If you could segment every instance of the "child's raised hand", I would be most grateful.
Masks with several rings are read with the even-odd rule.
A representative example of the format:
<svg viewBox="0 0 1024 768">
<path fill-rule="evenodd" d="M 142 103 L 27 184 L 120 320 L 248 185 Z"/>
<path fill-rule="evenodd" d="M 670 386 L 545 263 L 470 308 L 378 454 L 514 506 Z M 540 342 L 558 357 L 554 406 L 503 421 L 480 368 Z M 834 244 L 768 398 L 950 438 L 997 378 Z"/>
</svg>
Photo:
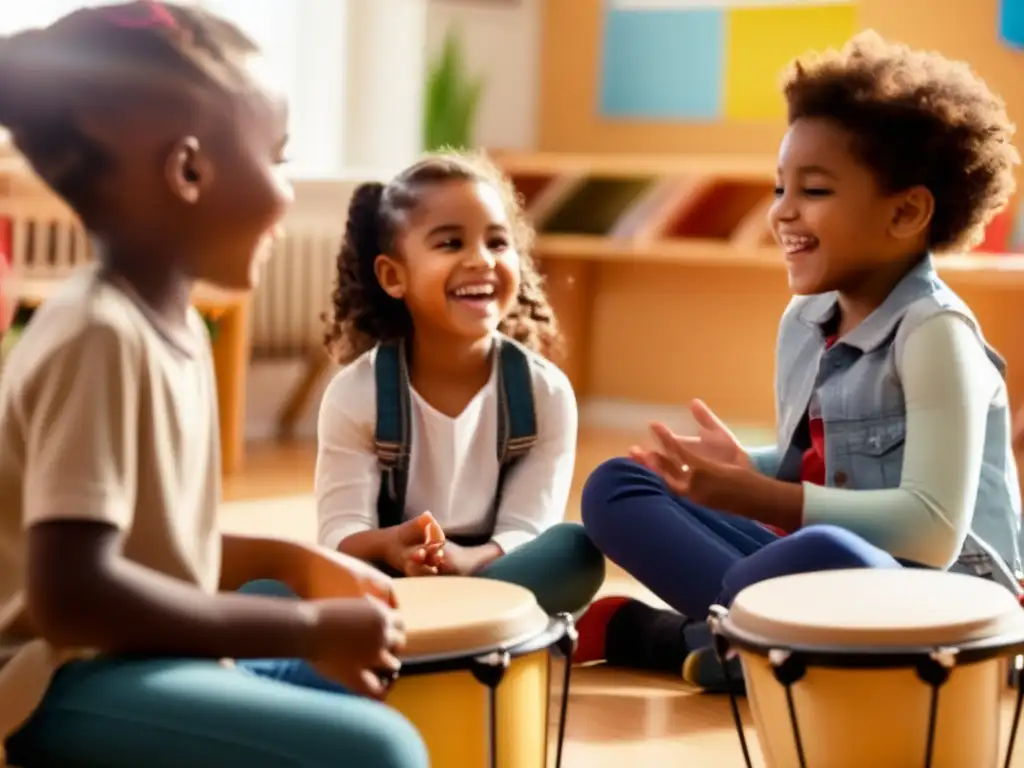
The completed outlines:
<svg viewBox="0 0 1024 768">
<path fill-rule="evenodd" d="M 407 576 L 437 575 L 443 558 L 443 549 L 445 545 L 444 533 L 440 526 L 429 512 L 424 513 L 393 528 L 393 538 L 386 554 L 386 559 L 389 565 Z"/>
<path fill-rule="evenodd" d="M 678 446 L 697 454 L 721 463 L 742 468 L 751 468 L 750 458 L 736 437 L 702 400 L 694 399 L 690 406 L 692 415 L 698 427 L 698 436 L 679 436 L 666 429 L 664 430 Z"/>
<path fill-rule="evenodd" d="M 697 444 L 686 442 L 662 423 L 654 423 L 651 428 L 657 447 L 652 450 L 634 448 L 631 452 L 632 457 L 660 476 L 671 492 L 705 506 L 715 506 L 723 493 L 727 492 L 737 469 L 749 469 L 749 461 L 746 467 L 741 467 L 710 455 Z"/>
</svg>

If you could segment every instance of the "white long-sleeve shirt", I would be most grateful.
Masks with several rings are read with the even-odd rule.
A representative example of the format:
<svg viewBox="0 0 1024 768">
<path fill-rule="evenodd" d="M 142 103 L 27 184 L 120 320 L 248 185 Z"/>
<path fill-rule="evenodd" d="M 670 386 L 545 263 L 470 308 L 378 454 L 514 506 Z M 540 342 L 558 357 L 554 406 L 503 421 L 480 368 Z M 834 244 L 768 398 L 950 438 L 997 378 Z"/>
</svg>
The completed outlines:
<svg viewBox="0 0 1024 768">
<path fill-rule="evenodd" d="M 988 412 L 996 398 L 1006 399 L 1006 385 L 987 355 L 976 333 L 960 315 L 944 312 L 929 319 L 908 335 L 897 362 L 906 408 L 906 438 L 900 487 L 882 490 L 852 490 L 804 483 L 804 524 L 834 524 L 849 530 L 896 556 L 942 569 L 956 560 L 972 522 L 978 492 Z"/>
<path fill-rule="evenodd" d="M 489 380 L 458 416 L 452 418 L 436 410 L 412 389 L 412 445 L 405 514 L 407 519 L 429 510 L 448 535 L 482 534 L 496 491 L 500 467 L 496 454 L 498 413 L 497 367 Z M 315 478 L 320 543 L 335 550 L 347 536 L 377 527 L 377 501 L 381 477 L 374 445 L 376 406 L 374 368 L 375 350 L 371 350 L 340 371 L 328 385 L 321 405 L 318 429 L 318 454 Z M 538 433 L 536 445 L 507 476 L 493 540 L 507 554 L 564 518 L 575 463 L 578 417 L 575 396 L 567 377 L 555 366 L 533 355 L 530 363 Z"/>
</svg>

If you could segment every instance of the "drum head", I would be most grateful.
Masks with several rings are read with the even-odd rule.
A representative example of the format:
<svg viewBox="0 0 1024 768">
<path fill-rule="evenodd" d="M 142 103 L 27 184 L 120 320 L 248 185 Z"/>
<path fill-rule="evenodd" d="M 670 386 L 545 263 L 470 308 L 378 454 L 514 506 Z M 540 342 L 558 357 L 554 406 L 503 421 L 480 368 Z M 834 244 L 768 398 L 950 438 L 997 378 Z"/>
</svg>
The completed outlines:
<svg viewBox="0 0 1024 768">
<path fill-rule="evenodd" d="M 738 593 L 723 624 L 724 635 L 735 629 L 748 640 L 762 638 L 766 647 L 865 647 L 909 649 L 961 644 L 1008 635 L 1014 643 L 1024 638 L 1024 614 L 1016 598 L 1004 587 L 975 576 L 919 569 L 859 569 L 820 572 L 781 577 L 756 584 Z"/>
<path fill-rule="evenodd" d="M 539 606 L 532 593 L 521 586 L 486 579 L 463 577 L 428 577 L 395 579 L 393 585 L 407 632 L 407 644 L 402 656 L 415 657 L 462 653 L 473 654 L 512 646 L 541 634 L 547 629 L 550 619 Z"/>
</svg>

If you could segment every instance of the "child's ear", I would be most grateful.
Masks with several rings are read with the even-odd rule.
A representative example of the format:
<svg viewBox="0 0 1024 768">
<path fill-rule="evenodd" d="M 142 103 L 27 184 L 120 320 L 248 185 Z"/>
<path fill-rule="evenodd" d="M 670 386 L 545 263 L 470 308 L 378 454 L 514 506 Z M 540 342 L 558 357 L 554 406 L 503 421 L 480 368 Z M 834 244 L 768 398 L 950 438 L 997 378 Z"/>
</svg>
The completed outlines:
<svg viewBox="0 0 1024 768">
<path fill-rule="evenodd" d="M 406 290 L 404 266 L 398 261 L 386 255 L 381 254 L 377 256 L 374 262 L 374 269 L 378 282 L 386 293 L 394 299 L 403 300 Z"/>
<path fill-rule="evenodd" d="M 890 224 L 890 234 L 899 239 L 910 239 L 918 237 L 928 230 L 934 213 L 934 197 L 926 187 L 918 186 L 901 193 L 896 199 L 896 203 Z"/>
<path fill-rule="evenodd" d="M 176 141 L 166 160 L 165 167 L 166 179 L 173 193 L 185 203 L 195 204 L 212 179 L 213 171 L 212 165 L 202 150 L 199 140 L 193 136 L 186 136 Z"/>
</svg>

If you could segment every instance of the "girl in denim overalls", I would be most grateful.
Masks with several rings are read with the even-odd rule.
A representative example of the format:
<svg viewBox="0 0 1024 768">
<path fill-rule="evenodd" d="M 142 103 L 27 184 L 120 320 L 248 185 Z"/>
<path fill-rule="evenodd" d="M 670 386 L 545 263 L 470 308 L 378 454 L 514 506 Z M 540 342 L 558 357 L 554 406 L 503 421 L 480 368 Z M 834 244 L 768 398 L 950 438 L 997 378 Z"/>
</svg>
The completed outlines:
<svg viewBox="0 0 1024 768">
<path fill-rule="evenodd" d="M 1012 193 L 1018 155 L 1010 143 L 1013 130 L 1002 103 L 963 65 L 863 33 L 840 51 L 801 58 L 790 67 L 784 86 L 790 125 L 780 149 L 775 203 L 770 212 L 771 228 L 784 253 L 793 298 L 780 323 L 776 364 L 777 444 L 747 451 L 703 403 L 693 403 L 699 436 L 682 437 L 653 425 L 654 446 L 602 464 L 589 479 L 582 499 L 583 522 L 597 546 L 679 612 L 660 612 L 634 601 L 614 599 L 596 604 L 581 623 L 580 661 L 597 659 L 676 671 L 709 689 L 722 682 L 703 621 L 711 604 L 729 604 L 738 591 L 755 582 L 786 574 L 827 569 L 925 567 L 977 574 L 1018 590 L 1019 487 L 1012 450 L 1003 361 L 987 344 L 971 311 L 937 276 L 930 253 L 972 247 Z"/>
</svg>

